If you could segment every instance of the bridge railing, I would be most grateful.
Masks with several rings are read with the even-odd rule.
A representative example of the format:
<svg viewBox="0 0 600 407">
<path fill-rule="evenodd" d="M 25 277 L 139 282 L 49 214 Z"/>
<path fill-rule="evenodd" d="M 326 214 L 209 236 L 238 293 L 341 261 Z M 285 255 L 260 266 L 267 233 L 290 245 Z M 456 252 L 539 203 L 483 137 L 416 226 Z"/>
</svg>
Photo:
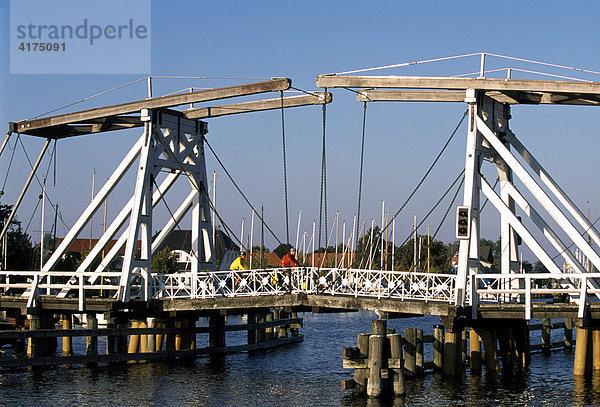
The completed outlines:
<svg viewBox="0 0 600 407">
<path fill-rule="evenodd" d="M 116 293 L 119 287 L 120 272 L 102 272 L 100 281 L 94 282 L 90 277 L 97 276 L 97 273 L 91 272 L 59 271 L 50 271 L 46 272 L 34 271 L 0 271 L 0 292 L 24 297 L 28 299 L 28 307 L 35 306 L 38 295 L 56 295 L 62 290 L 66 288 L 73 290 L 73 294 L 79 301 L 79 308 L 83 310 L 83 303 L 86 297 L 95 296 L 104 296 L 109 297 Z"/>
<path fill-rule="evenodd" d="M 300 267 L 259 270 L 204 272 L 195 276 L 191 273 L 181 273 L 165 275 L 154 275 L 155 298 L 207 298 L 276 295 L 287 293 L 296 293 L 342 295 L 347 296 L 445 302 L 450 303 L 454 301 L 456 275 L 442 274 L 372 270 L 354 269 Z"/>
<path fill-rule="evenodd" d="M 471 299 L 473 318 L 477 318 L 477 306 L 481 303 L 521 303 L 525 305 L 525 319 L 531 319 L 532 305 L 535 299 L 547 296 L 552 297 L 562 295 L 565 302 L 575 302 L 578 306 L 578 316 L 581 318 L 585 316 L 586 306 L 589 302 L 589 295 L 600 296 L 600 289 L 594 288 L 593 283 L 600 281 L 600 273 L 526 273 L 524 274 L 477 274 L 471 275 Z"/>
</svg>

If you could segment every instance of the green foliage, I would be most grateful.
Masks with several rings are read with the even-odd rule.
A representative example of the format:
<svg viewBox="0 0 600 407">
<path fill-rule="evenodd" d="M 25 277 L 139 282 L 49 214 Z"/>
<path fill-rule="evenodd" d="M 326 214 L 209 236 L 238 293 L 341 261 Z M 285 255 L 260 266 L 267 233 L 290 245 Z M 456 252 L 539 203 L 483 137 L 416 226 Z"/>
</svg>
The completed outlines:
<svg viewBox="0 0 600 407">
<path fill-rule="evenodd" d="M 538 261 L 535 262 L 533 266 L 533 272 L 538 273 L 547 273 L 549 272 L 547 268 L 544 266 L 542 262 L 538 260 Z"/>
<path fill-rule="evenodd" d="M 153 256 L 152 261 L 152 272 L 156 273 L 167 274 L 171 274 L 179 272 L 178 265 L 176 260 L 176 256 L 172 253 L 170 248 L 167 245 L 164 249 L 158 252 Z"/>
<path fill-rule="evenodd" d="M 22 230 L 20 221 L 14 216 L 7 233 L 7 264 L 1 267 L 11 270 L 28 270 L 32 269 L 31 260 L 33 256 L 33 248 L 30 236 Z M 9 205 L 0 205 L 0 227 L 3 227 L 13 207 Z"/>
<path fill-rule="evenodd" d="M 277 247 L 273 252 L 280 258 L 281 258 L 287 254 L 292 246 L 291 244 L 280 243 Z"/>
</svg>

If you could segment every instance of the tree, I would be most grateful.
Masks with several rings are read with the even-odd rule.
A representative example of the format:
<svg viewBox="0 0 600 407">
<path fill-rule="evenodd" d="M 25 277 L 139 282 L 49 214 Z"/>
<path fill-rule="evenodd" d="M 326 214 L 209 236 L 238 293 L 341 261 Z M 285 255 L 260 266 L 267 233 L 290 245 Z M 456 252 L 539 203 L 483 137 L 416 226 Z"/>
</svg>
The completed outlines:
<svg viewBox="0 0 600 407">
<path fill-rule="evenodd" d="M 33 250 L 30 236 L 22 230 L 20 221 L 15 216 L 9 226 L 6 239 L 7 245 L 7 264 L 2 267 L 11 270 L 31 270 L 32 266 L 31 262 L 33 254 Z M 3 228 L 7 220 L 12 209 L 12 206 L 0 204 L 0 228 Z"/>
<path fill-rule="evenodd" d="M 166 274 L 170 274 L 177 273 L 179 270 L 176 257 L 167 245 L 164 249 L 158 252 L 153 256 L 152 261 L 152 272 L 157 273 Z"/>
<path fill-rule="evenodd" d="M 413 271 L 427 271 L 428 252 L 427 235 L 418 235 L 417 242 L 421 241 L 421 250 L 418 258 L 420 266 L 417 270 L 413 267 L 414 261 L 414 238 L 409 240 L 395 251 L 395 269 L 407 271 L 412 269 Z M 429 245 L 429 263 L 431 272 L 440 273 L 450 273 L 448 248 L 444 243 L 430 238 Z"/>
<path fill-rule="evenodd" d="M 277 247 L 273 252 L 280 258 L 281 258 L 287 254 L 292 246 L 291 244 L 280 243 Z"/>
<path fill-rule="evenodd" d="M 540 262 L 539 260 L 535 262 L 533 266 L 533 271 L 536 273 L 546 273 L 550 272 L 548 270 L 541 261 Z"/>
</svg>

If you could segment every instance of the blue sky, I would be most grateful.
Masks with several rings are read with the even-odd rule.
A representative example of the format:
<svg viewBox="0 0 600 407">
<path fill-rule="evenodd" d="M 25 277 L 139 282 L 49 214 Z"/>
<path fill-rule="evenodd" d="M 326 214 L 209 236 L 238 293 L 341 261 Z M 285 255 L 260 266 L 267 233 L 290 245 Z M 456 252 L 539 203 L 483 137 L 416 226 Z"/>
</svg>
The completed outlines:
<svg viewBox="0 0 600 407">
<path fill-rule="evenodd" d="M 596 49 L 600 3 L 591 1 L 567 2 L 552 1 L 456 2 L 435 1 L 323 2 L 228 1 L 174 2 L 153 0 L 151 11 L 152 19 L 151 74 L 222 77 L 290 77 L 297 88 L 316 91 L 315 78 L 318 74 L 477 52 L 487 52 L 600 70 L 600 55 Z M 382 199 L 391 213 L 395 213 L 430 164 L 465 110 L 465 104 L 371 103 L 368 109 L 362 220 L 380 220 Z M 514 106 L 511 127 L 584 211 L 589 200 L 593 219 L 600 214 L 598 148 L 598 113 L 594 107 Z M 265 207 L 266 219 L 281 239 L 285 238 L 282 173 L 280 112 L 266 112 L 210 119 L 208 140 L 254 204 Z M 1 32 L 0 87 L 0 124 L 24 119 L 145 76 L 146 73 L 122 75 L 117 74 L 23 75 L 9 74 L 9 1 L 0 0 Z M 95 167 L 98 186 L 111 172 L 139 135 L 138 130 L 82 137 L 58 142 L 57 186 L 49 185 L 48 195 L 59 204 L 66 224 L 72 224 L 90 198 L 90 180 Z M 334 101 L 327 109 L 328 173 L 328 203 L 330 223 L 338 209 L 342 218 L 351 224 L 356 208 L 362 115 L 362 106 L 351 92 L 333 89 Z M 304 107 L 285 111 L 287 145 L 291 240 L 294 244 L 298 210 L 303 210 L 302 230 L 310 233 L 312 219 L 318 219 L 322 124 L 321 107 Z M 398 217 L 396 239 L 402 241 L 410 231 L 413 215 L 423 216 L 464 166 L 466 130 L 463 125 L 427 183 Z M 250 211 L 208 152 L 207 171 L 218 171 L 217 204 L 220 213 L 238 234 L 241 217 L 246 217 L 248 234 Z M 379 74 L 452 75 L 479 70 L 477 57 L 465 60 L 383 71 Z M 65 112 L 145 98 L 143 82 L 69 108 Z M 186 80 L 164 79 L 155 81 L 155 96 L 188 87 L 205 88 L 248 82 L 244 80 Z M 1 203 L 13 203 L 29 169 L 19 145 Z M 34 213 L 40 187 L 34 183 L 18 215 L 26 223 L 33 216 L 30 234 L 39 229 L 39 209 Z M 495 240 L 499 235 L 497 216 L 489 207 L 489 219 L 482 226 L 483 236 Z M 32 160 L 43 141 L 28 136 L 22 139 Z M 109 202 L 109 212 L 127 201 L 127 188 L 121 189 Z M 453 214 L 437 236 L 445 241 L 453 240 Z M 4 180 L 10 156 L 8 149 L 0 159 L 0 181 Z M 446 200 L 428 222 L 435 228 L 450 201 Z M 502 67 L 509 63 L 489 58 L 489 67 Z M 102 216 L 95 217 L 94 230 L 101 230 Z M 600 80 L 592 75 L 577 75 L 583 79 Z M 116 55 L 99 55 L 98 58 L 120 58 Z M 64 226 L 58 225 L 59 235 L 66 233 Z M 552 71 L 571 76 L 578 72 Z M 168 216 L 162 208 L 157 216 Z M 266 241 L 274 249 L 273 238 Z"/>
</svg>

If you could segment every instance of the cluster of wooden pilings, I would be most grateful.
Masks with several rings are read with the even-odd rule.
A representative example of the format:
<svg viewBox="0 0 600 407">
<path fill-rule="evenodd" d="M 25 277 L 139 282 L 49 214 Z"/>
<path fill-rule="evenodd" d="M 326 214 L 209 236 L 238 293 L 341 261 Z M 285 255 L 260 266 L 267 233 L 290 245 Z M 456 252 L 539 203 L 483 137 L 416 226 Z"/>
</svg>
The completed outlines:
<svg viewBox="0 0 600 407">
<path fill-rule="evenodd" d="M 284 309 L 261 309 L 247 314 L 247 324 L 227 325 L 227 313 L 218 311 L 210 312 L 208 326 L 197 326 L 200 313 L 186 312 L 144 317 L 140 314 L 115 313 L 106 315 L 107 324 L 105 328 L 98 328 L 98 316 L 94 313 L 86 313 L 85 324 L 81 329 L 73 329 L 73 314 L 60 314 L 60 330 L 55 325 L 57 319 L 54 314 L 43 312 L 29 315 L 29 329 L 24 329 L 25 323 L 17 329 L 0 331 L 0 341 L 26 344 L 26 357 L 5 358 L 0 360 L 0 367 L 15 367 L 72 364 L 84 364 L 92 365 L 103 362 L 146 361 L 150 360 L 245 352 L 256 352 L 279 346 L 302 341 L 303 337 L 299 332 L 303 322 L 296 312 L 289 312 Z M 227 347 L 226 332 L 247 331 L 247 343 Z M 73 337 L 85 337 L 85 354 L 74 354 Z M 197 334 L 208 334 L 209 347 L 197 347 Z M 106 349 L 99 349 L 98 337 L 105 337 Z M 62 352 L 58 351 L 58 338 L 61 338 Z"/>
<path fill-rule="evenodd" d="M 567 319 L 559 323 L 551 323 L 551 319 L 542 319 L 541 324 L 529 324 L 524 320 L 496 320 L 469 327 L 457 323 L 444 325 L 440 324 L 433 326 L 433 335 L 425 335 L 422 329 L 404 328 L 404 336 L 387 327 L 386 320 L 372 320 L 372 334 L 358 334 L 357 346 L 342 349 L 343 367 L 355 369 L 353 378 L 342 380 L 342 390 L 352 389 L 359 393 L 364 393 L 372 397 L 380 397 L 404 394 L 404 378 L 418 378 L 429 372 L 438 372 L 446 376 L 460 376 L 468 367 L 472 373 L 480 372 L 484 364 L 489 371 L 499 371 L 501 362 L 504 370 L 521 369 L 529 364 L 531 352 L 540 351 L 545 354 L 559 348 L 570 351 L 573 344 L 573 319 Z M 594 336 L 585 333 L 581 334 L 582 327 L 577 330 L 577 346 L 579 350 L 579 341 L 586 341 L 588 353 L 579 357 L 587 361 L 588 368 L 600 369 L 600 325 L 592 331 Z M 551 329 L 563 329 L 563 341 L 551 342 Z M 433 348 L 433 360 L 427 362 L 424 358 L 424 344 L 431 344 Z M 530 332 L 541 330 L 541 343 L 531 345 L 530 340 Z M 591 346 L 594 346 L 594 357 L 591 359 Z M 575 369 L 580 365 L 576 354 Z"/>
</svg>

